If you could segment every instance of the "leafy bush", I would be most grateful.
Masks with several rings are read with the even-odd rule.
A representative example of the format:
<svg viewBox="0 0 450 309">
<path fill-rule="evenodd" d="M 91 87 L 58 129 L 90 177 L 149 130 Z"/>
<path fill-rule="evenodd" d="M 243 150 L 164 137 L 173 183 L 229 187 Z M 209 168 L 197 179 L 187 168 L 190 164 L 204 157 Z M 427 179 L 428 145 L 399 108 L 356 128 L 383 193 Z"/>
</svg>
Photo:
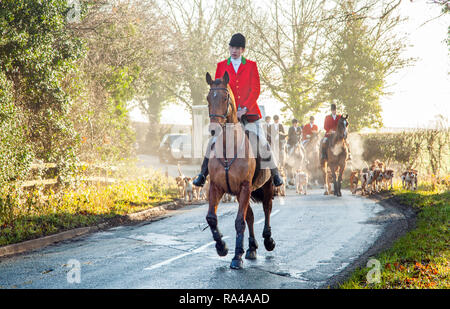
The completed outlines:
<svg viewBox="0 0 450 309">
<path fill-rule="evenodd" d="M 111 185 L 81 184 L 77 186 L 65 187 L 58 191 L 49 190 L 45 191 L 39 187 L 29 191 L 24 191 L 17 187 L 8 186 L 0 187 L 0 246 L 14 243 L 52 234 L 69 229 L 93 225 L 115 217 L 119 217 L 147 209 L 175 199 L 177 195 L 176 185 L 175 181 L 154 170 L 141 170 L 142 175 L 146 175 L 146 179 L 137 179 L 131 180 L 124 178 Z"/>
<path fill-rule="evenodd" d="M 6 182 L 15 180 L 21 177 L 28 172 L 33 155 L 29 145 L 25 144 L 25 137 L 22 128 L 18 119 L 18 113 L 12 101 L 11 90 L 11 84 L 6 78 L 3 72 L 0 71 L 0 156 L 0 187 L 4 185 Z"/>
<path fill-rule="evenodd" d="M 42 1 L 26 0 L 0 1 L 0 27 L 2 34 L 0 41 L 1 100 L 2 120 L 2 147 L 7 147 L 8 151 L 1 149 L 10 156 L 21 159 L 9 161 L 6 165 L 1 164 L 1 169 L 13 172 L 24 170 L 23 161 L 30 160 L 33 156 L 46 162 L 62 162 L 61 169 L 68 167 L 67 162 L 74 161 L 77 142 L 76 134 L 68 116 L 70 112 L 71 100 L 62 87 L 67 74 L 76 70 L 76 62 L 83 54 L 83 44 L 78 38 L 70 33 L 66 26 L 67 1 L 63 0 Z M 17 150 L 17 145 L 25 146 L 23 151 Z M 9 128 L 3 133 L 3 126 Z"/>
<path fill-rule="evenodd" d="M 438 175 L 440 174 L 444 175 L 449 173 L 449 167 L 447 163 L 450 159 L 450 133 L 448 130 L 421 129 L 410 132 L 390 133 L 382 133 L 360 134 L 363 141 L 363 148 L 362 157 L 367 162 L 371 162 L 377 158 L 387 163 L 387 165 L 396 164 L 400 165 L 403 169 L 408 168 L 413 168 L 418 169 L 423 173 Z"/>
</svg>

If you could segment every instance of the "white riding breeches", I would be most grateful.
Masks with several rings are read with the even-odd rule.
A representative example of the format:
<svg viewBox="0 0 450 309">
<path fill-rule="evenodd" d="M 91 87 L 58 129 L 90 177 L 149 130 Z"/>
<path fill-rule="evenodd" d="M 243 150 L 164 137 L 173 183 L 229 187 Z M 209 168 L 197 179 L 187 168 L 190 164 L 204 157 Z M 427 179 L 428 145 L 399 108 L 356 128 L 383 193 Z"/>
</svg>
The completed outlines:
<svg viewBox="0 0 450 309">
<path fill-rule="evenodd" d="M 253 149 L 258 149 L 259 156 L 261 157 L 261 169 L 272 169 L 277 167 L 277 158 L 273 154 L 273 152 L 265 136 L 265 133 L 260 120 L 252 122 L 245 125 L 244 130 L 254 134 L 249 134 L 249 139 Z M 221 133 L 213 135 L 209 142 L 206 154 L 209 158 L 212 146 L 216 143 Z M 239 123 L 238 125 L 243 125 Z"/>
</svg>

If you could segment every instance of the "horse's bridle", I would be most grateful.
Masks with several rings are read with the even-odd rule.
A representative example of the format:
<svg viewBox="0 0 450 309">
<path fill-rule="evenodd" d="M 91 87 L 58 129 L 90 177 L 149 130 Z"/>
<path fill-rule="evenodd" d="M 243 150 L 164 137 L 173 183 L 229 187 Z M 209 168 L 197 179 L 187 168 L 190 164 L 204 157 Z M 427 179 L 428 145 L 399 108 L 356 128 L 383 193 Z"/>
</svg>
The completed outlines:
<svg viewBox="0 0 450 309">
<path fill-rule="evenodd" d="M 343 120 L 343 125 L 344 129 L 343 130 L 342 136 L 345 140 L 347 137 L 347 132 L 346 127 L 347 129 L 348 123 L 347 118 L 342 118 Z M 339 137 L 341 137 L 340 135 Z"/>
<path fill-rule="evenodd" d="M 209 119 L 217 117 L 225 119 L 229 116 L 229 112 L 230 102 L 231 101 L 229 92 L 228 88 L 210 88 L 210 92 L 213 90 L 222 90 L 226 91 L 227 95 L 227 106 L 225 114 L 222 115 L 218 114 L 209 114 Z"/>
</svg>

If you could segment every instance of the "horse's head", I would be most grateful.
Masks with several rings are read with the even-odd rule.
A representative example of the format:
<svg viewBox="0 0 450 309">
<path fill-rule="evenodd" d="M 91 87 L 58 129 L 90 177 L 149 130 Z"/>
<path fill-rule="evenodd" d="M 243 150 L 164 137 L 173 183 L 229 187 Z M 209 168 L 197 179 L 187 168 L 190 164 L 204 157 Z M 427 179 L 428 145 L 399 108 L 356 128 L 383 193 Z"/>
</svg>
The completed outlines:
<svg viewBox="0 0 450 309">
<path fill-rule="evenodd" d="M 311 133 L 310 142 L 311 144 L 316 143 L 314 142 L 318 141 L 319 137 L 319 133 L 318 131 L 314 131 Z"/>
<path fill-rule="evenodd" d="M 341 116 L 338 122 L 337 129 L 337 135 L 341 138 L 346 138 L 347 136 L 347 128 L 349 123 L 348 122 L 348 114 L 344 116 L 344 115 Z"/>
<path fill-rule="evenodd" d="M 223 125 L 230 120 L 234 112 L 233 106 L 234 104 L 234 99 L 232 94 L 229 88 L 228 89 L 229 77 L 228 72 L 225 72 L 224 76 L 220 79 L 213 80 L 209 72 L 206 75 L 206 82 L 210 85 L 210 89 L 207 97 L 209 113 L 210 121 L 212 123 L 218 123 L 221 125 Z"/>
</svg>

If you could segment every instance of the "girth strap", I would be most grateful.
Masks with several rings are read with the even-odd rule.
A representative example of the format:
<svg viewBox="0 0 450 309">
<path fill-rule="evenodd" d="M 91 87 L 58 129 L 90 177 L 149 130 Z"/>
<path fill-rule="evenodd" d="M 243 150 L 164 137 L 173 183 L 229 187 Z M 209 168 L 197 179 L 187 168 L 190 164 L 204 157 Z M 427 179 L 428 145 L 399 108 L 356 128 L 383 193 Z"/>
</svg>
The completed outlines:
<svg viewBox="0 0 450 309">
<path fill-rule="evenodd" d="M 221 163 L 225 170 L 226 176 L 226 180 L 228 192 L 228 193 L 232 194 L 231 189 L 229 181 L 229 177 L 228 173 L 230 168 L 232 164 L 235 160 L 237 157 L 237 153 L 235 153 L 234 158 L 230 161 L 229 162 L 227 158 L 225 158 L 225 162 L 223 162 L 219 159 L 217 160 Z"/>
</svg>

